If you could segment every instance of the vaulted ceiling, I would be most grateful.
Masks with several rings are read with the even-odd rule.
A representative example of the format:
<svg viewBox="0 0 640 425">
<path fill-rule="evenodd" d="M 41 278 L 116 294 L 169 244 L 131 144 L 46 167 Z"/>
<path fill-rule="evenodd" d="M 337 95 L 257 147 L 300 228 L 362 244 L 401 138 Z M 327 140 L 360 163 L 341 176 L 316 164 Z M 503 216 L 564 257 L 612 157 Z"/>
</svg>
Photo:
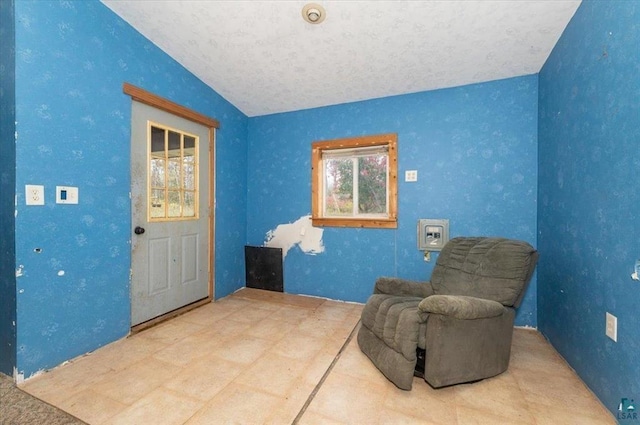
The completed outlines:
<svg viewBox="0 0 640 425">
<path fill-rule="evenodd" d="M 311 24 L 302 19 L 302 9 L 309 2 L 294 0 L 269 1 L 211 0 L 101 0 L 108 7 L 248 116 L 256 116 L 462 85 L 538 73 L 580 3 L 580 0 L 538 0 L 394 1 L 314 0 L 326 10 L 326 18 L 321 24 Z"/>
</svg>

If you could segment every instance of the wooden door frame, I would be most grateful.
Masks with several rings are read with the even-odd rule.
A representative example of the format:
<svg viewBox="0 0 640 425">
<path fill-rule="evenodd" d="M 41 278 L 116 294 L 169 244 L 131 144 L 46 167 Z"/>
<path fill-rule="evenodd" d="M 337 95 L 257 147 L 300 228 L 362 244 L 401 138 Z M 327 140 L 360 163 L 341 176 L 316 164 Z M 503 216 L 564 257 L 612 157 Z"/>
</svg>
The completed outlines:
<svg viewBox="0 0 640 425">
<path fill-rule="evenodd" d="M 136 101 L 204 126 L 208 128 L 209 162 L 209 188 L 208 192 L 209 198 L 208 266 L 208 297 L 177 309 L 132 327 L 130 332 L 135 333 L 205 304 L 210 303 L 214 297 L 214 263 L 215 253 L 214 236 L 215 176 L 214 172 L 215 164 L 215 131 L 220 126 L 218 121 L 140 88 L 125 82 L 123 86 L 123 92 L 131 97 L 132 101 Z"/>
</svg>

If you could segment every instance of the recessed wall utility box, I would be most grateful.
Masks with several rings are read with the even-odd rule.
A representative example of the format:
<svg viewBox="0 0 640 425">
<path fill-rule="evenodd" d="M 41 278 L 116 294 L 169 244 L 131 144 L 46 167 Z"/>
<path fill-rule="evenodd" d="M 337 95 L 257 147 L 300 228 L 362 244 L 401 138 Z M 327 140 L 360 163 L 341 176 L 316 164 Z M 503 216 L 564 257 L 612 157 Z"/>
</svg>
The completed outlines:
<svg viewBox="0 0 640 425">
<path fill-rule="evenodd" d="M 56 186 L 56 204 L 78 204 L 78 188 L 76 187 L 60 186 Z"/>
<path fill-rule="evenodd" d="M 252 288 L 261 289 L 279 292 L 283 292 L 283 260 L 281 248 L 265 247 L 245 246 L 245 260 L 246 282 L 246 288 Z"/>
<path fill-rule="evenodd" d="M 422 251 L 440 251 L 449 240 L 449 219 L 420 219 L 418 222 L 417 234 L 418 244 L 418 249 Z"/>
</svg>

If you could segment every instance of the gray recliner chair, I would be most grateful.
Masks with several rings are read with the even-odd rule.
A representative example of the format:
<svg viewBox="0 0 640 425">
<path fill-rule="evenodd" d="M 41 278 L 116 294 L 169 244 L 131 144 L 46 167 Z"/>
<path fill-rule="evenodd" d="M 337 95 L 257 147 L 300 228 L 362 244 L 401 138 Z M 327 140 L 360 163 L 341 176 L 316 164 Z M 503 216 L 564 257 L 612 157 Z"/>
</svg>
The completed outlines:
<svg viewBox="0 0 640 425">
<path fill-rule="evenodd" d="M 515 312 L 521 301 L 534 270 L 538 257 L 537 251 L 526 242 L 499 238 L 475 237 L 460 237 L 449 240 L 440 253 L 429 282 L 415 282 L 397 278 L 379 278 L 375 284 L 374 293 L 363 308 L 361 325 L 358 335 L 358 345 L 382 373 L 399 388 L 410 391 L 417 363 L 419 369 L 424 368 L 424 379 L 435 388 L 483 379 L 497 375 L 508 369 Z"/>
</svg>

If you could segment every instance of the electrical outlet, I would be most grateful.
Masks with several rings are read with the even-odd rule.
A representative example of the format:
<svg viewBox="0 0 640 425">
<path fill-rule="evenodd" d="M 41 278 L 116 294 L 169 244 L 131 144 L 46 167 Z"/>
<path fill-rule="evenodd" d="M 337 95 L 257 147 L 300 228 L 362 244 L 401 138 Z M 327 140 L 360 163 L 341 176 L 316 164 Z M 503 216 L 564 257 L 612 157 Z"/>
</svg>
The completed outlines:
<svg viewBox="0 0 640 425">
<path fill-rule="evenodd" d="M 45 205 L 44 194 L 44 185 L 25 185 L 25 195 L 26 205 Z"/>
<path fill-rule="evenodd" d="M 610 338 L 615 342 L 617 342 L 617 317 L 607 312 L 606 315 L 606 335 Z"/>
</svg>

